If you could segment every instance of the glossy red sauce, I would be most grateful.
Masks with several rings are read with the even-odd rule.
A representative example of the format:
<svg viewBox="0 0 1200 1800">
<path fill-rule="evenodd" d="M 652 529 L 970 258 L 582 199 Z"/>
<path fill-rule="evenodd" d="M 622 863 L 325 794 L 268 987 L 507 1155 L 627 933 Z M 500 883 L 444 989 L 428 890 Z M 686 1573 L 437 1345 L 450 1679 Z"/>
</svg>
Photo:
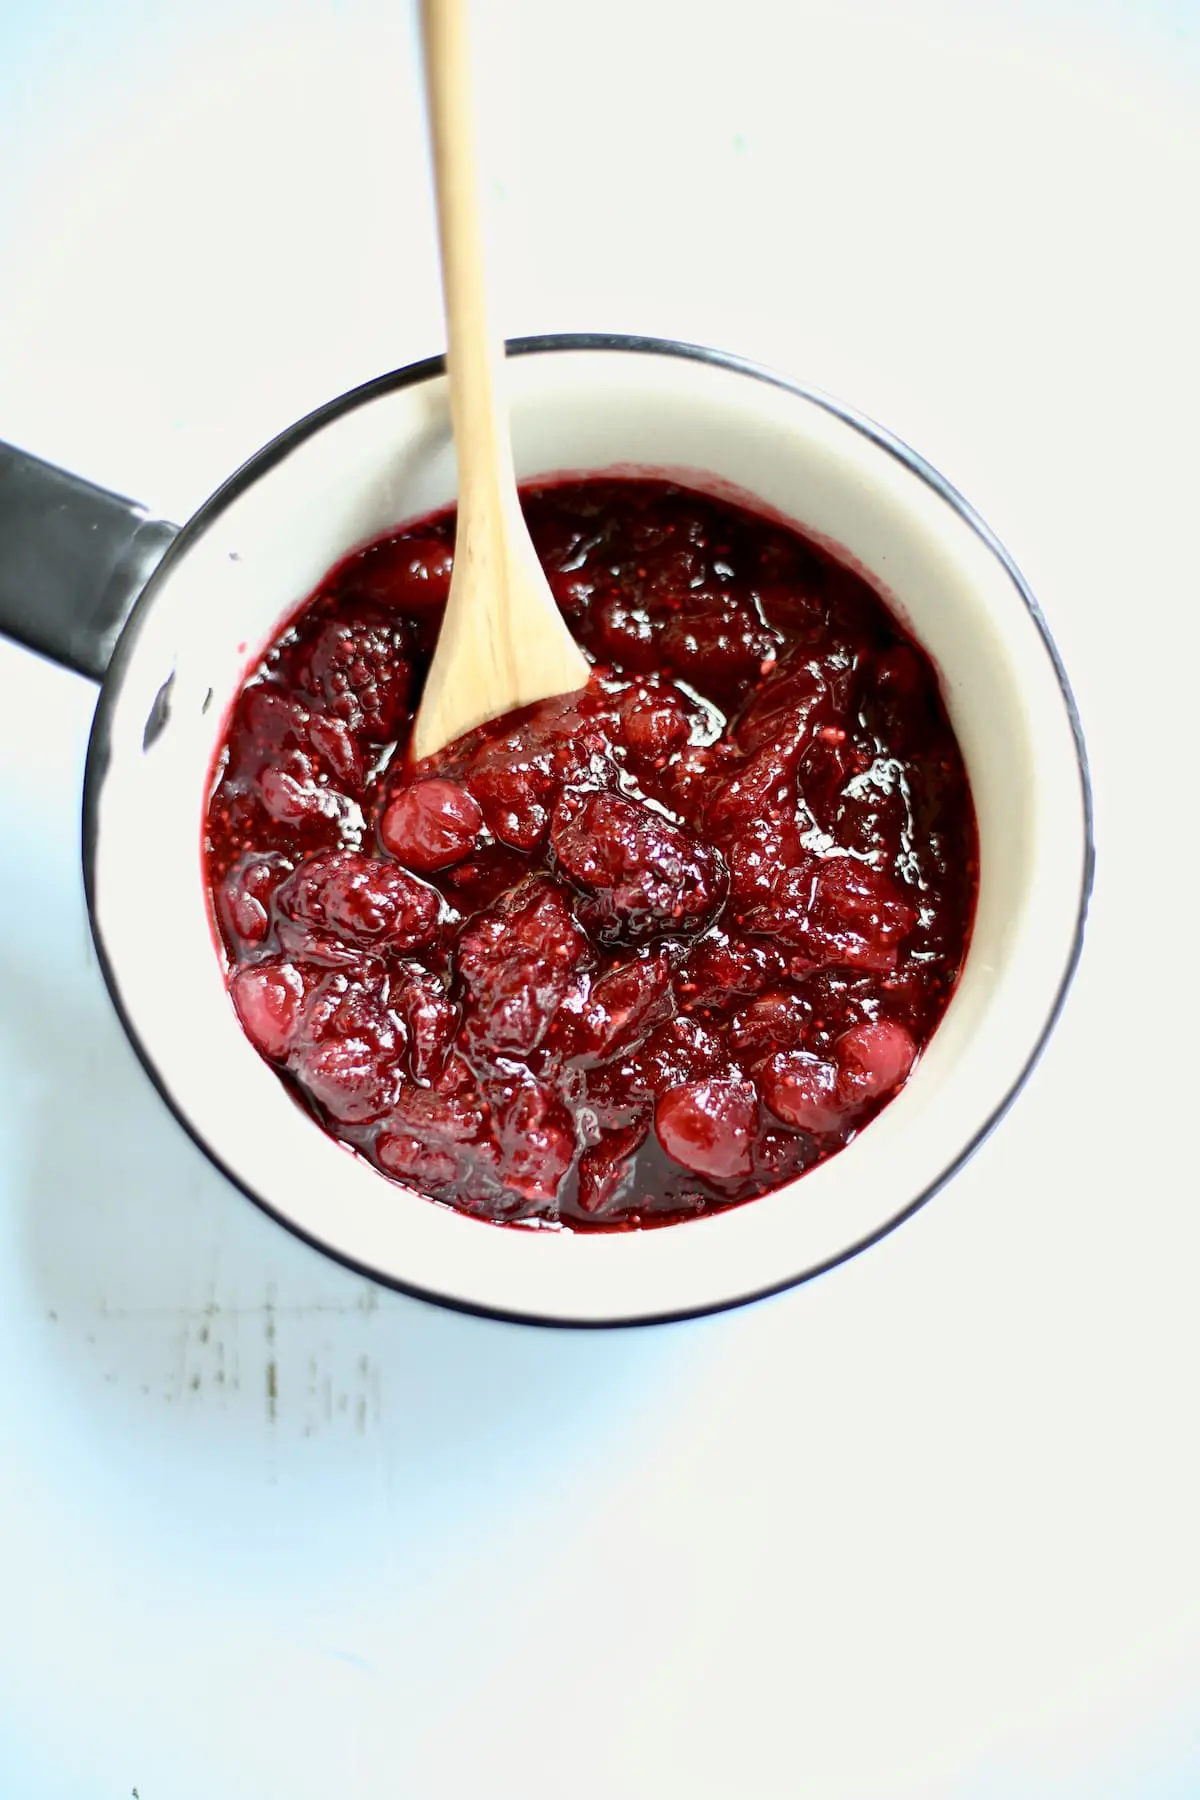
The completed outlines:
<svg viewBox="0 0 1200 1800">
<path fill-rule="evenodd" d="M 648 479 L 594 479 L 537 487 L 522 496 L 533 536 L 564 614 L 595 666 L 589 689 L 485 727 L 414 770 L 404 752 L 449 583 L 454 515 L 446 513 L 356 554 L 337 568 L 246 679 L 214 771 L 205 854 L 233 1003 L 251 1041 L 327 1130 L 399 1182 L 483 1219 L 585 1228 L 646 1226 L 703 1214 L 776 1188 L 844 1146 L 903 1083 L 944 1010 L 965 956 L 977 889 L 977 839 L 968 782 L 931 665 L 865 580 L 795 533 L 733 505 Z"/>
</svg>

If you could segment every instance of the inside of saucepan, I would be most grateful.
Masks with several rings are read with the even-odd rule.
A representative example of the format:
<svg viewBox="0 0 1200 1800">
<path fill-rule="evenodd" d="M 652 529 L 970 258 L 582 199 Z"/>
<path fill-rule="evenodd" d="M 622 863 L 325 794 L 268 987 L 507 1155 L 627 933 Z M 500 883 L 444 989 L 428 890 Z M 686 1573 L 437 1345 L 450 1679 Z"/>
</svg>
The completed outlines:
<svg viewBox="0 0 1200 1800">
<path fill-rule="evenodd" d="M 907 1087 L 847 1149 L 796 1184 L 724 1214 L 653 1232 L 587 1236 L 505 1230 L 469 1219 L 391 1184 L 320 1131 L 243 1038 L 227 997 L 204 898 L 200 837 L 214 747 L 245 668 L 331 565 L 357 546 L 454 498 L 454 465 L 444 380 L 399 378 L 302 427 L 251 463 L 177 545 L 122 646 L 101 713 L 93 761 L 91 881 L 95 926 L 117 999 L 154 1077 L 193 1133 L 246 1190 L 310 1239 L 382 1278 L 459 1303 L 530 1318 L 610 1322 L 702 1310 L 781 1285 L 829 1262 L 883 1229 L 946 1177 L 1020 1082 L 1052 1015 L 1076 943 L 1086 848 L 1082 786 L 1069 714 L 1052 658 L 1013 574 L 968 514 L 902 454 L 826 404 L 733 367 L 688 356 L 608 347 L 522 353 L 507 366 L 516 462 L 521 479 L 626 468 L 669 472 L 696 485 L 734 488 L 835 546 L 873 577 L 937 664 L 972 782 L 980 832 L 981 890 L 972 948 L 953 1003 Z M 152 859 L 155 906 L 146 907 L 147 858 Z"/>
</svg>

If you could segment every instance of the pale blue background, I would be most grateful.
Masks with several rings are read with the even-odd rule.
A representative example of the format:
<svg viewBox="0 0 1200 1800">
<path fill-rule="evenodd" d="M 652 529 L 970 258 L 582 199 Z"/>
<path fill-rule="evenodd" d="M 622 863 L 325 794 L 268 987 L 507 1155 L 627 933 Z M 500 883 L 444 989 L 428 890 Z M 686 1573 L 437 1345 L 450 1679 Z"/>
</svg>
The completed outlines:
<svg viewBox="0 0 1200 1800">
<path fill-rule="evenodd" d="M 943 467 L 1007 539 L 1043 599 L 1080 693 L 1097 778 L 1102 877 L 1081 981 L 1035 1083 L 971 1168 L 896 1237 L 812 1286 L 736 1315 L 648 1333 L 572 1336 L 470 1321 L 370 1288 L 283 1236 L 206 1168 L 150 1092 L 109 1011 L 87 936 L 77 865 L 79 783 L 93 694 L 85 684 L 0 644 L 0 1797 L 4 1800 L 392 1800 L 728 1800 L 1190 1800 L 1200 1792 L 1195 914 L 1196 489 L 1200 10 L 1192 5 L 742 3 L 729 7 L 524 0 L 479 9 L 497 296 L 509 332 L 594 326 L 687 335 L 778 363 L 884 419 Z M 182 518 L 241 459 L 301 411 L 360 379 L 439 346 L 439 303 L 408 12 L 369 0 L 43 0 L 0 5 L 0 433 Z"/>
</svg>

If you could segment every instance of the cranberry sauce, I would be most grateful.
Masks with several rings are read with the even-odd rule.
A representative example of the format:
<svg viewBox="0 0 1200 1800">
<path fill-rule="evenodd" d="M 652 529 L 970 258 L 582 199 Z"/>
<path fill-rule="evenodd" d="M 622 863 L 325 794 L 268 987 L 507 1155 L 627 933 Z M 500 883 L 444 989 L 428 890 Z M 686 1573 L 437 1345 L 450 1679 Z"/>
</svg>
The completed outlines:
<svg viewBox="0 0 1200 1800">
<path fill-rule="evenodd" d="M 594 479 L 538 487 L 522 497 L 534 539 L 565 617 L 595 666 L 589 689 L 483 727 L 415 769 L 403 756 L 449 583 L 454 517 L 448 513 L 366 549 L 339 566 L 245 681 L 216 766 L 206 834 L 207 869 L 235 1007 L 247 1036 L 327 1130 L 399 1182 L 486 1220 L 610 1228 L 668 1223 L 743 1201 L 785 1183 L 844 1146 L 903 1083 L 946 1006 L 966 952 L 977 886 L 977 838 L 967 778 L 931 666 L 864 580 L 796 534 L 735 507 L 650 479 Z"/>
</svg>

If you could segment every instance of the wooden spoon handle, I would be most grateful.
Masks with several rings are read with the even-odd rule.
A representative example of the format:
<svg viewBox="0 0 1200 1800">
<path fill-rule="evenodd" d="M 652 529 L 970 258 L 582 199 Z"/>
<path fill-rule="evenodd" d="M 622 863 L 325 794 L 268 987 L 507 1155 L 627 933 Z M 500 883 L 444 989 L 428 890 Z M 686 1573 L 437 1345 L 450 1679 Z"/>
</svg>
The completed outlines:
<svg viewBox="0 0 1200 1800">
<path fill-rule="evenodd" d="M 499 504 L 507 497 L 503 490 L 511 480 L 511 444 L 497 405 L 497 370 L 502 360 L 502 345 L 493 341 L 487 313 L 470 81 L 467 0 L 422 0 L 426 87 L 436 191 L 447 338 L 447 364 L 461 503 L 470 507 L 479 495 L 480 484 L 500 486 L 491 498 Z"/>
<path fill-rule="evenodd" d="M 537 700 L 577 691 L 589 681 L 589 667 L 561 617 L 521 513 L 506 413 L 501 401 L 502 342 L 492 340 L 486 317 L 479 207 L 469 100 L 466 0 L 422 0 L 426 76 L 438 211 L 448 345 L 448 374 L 459 488 L 453 574 L 442 625 L 413 730 L 409 752 L 422 761 L 480 723 Z"/>
</svg>

